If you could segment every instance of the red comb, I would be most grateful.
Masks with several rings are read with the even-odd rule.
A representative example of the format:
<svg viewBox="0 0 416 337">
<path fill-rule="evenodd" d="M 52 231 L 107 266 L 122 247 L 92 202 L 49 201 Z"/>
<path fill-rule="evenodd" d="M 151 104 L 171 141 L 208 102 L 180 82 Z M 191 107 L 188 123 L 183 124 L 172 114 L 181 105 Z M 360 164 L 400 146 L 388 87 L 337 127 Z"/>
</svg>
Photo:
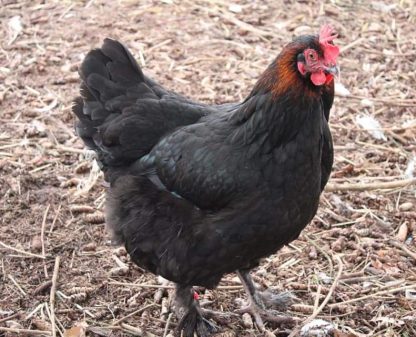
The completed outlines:
<svg viewBox="0 0 416 337">
<path fill-rule="evenodd" d="M 338 47 L 334 45 L 329 43 L 330 42 L 331 42 L 338 36 L 335 30 L 332 26 L 328 25 L 325 25 L 321 27 L 319 34 L 319 42 L 321 46 L 324 51 L 324 55 L 325 61 L 329 64 L 335 64 L 340 52 Z"/>
<path fill-rule="evenodd" d="M 326 24 L 327 25 L 322 26 L 319 33 L 319 43 L 323 44 L 332 41 L 338 36 L 334 28 L 330 25 Z"/>
</svg>

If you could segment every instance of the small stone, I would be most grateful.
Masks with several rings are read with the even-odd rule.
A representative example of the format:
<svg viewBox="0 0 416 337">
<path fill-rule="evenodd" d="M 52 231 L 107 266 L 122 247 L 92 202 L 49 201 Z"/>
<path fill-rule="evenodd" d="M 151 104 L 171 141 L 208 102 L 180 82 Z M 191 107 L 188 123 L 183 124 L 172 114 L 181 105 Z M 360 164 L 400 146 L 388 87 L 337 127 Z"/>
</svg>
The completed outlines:
<svg viewBox="0 0 416 337">
<path fill-rule="evenodd" d="M 237 13 L 241 13 L 242 11 L 242 7 L 240 5 L 236 4 L 230 4 L 228 8 L 230 12 Z"/>
<path fill-rule="evenodd" d="M 92 242 L 85 244 L 82 248 L 83 251 L 92 252 L 90 251 L 95 251 L 97 247 L 97 244 L 95 242 Z"/>
<path fill-rule="evenodd" d="M 362 101 L 360 102 L 363 107 L 372 107 L 374 106 L 374 102 L 372 100 L 364 98 L 365 99 L 360 100 Z"/>
<path fill-rule="evenodd" d="M 253 322 L 250 314 L 249 313 L 245 313 L 242 315 L 242 319 L 243 325 L 245 328 L 249 328 L 249 329 L 253 327 Z"/>
<path fill-rule="evenodd" d="M 115 267 L 111 269 L 109 273 L 111 277 L 112 276 L 123 276 L 127 274 L 129 270 L 127 267 Z"/>
<path fill-rule="evenodd" d="M 315 247 L 312 246 L 310 249 L 309 254 L 308 253 L 309 258 L 314 260 L 317 259 L 318 255 Z"/>
<path fill-rule="evenodd" d="M 413 204 L 410 202 L 406 202 L 404 203 L 399 206 L 399 210 L 402 211 L 409 211 L 413 208 Z"/>
<path fill-rule="evenodd" d="M 344 250 L 345 244 L 345 238 L 343 237 L 341 237 L 339 238 L 331 244 L 331 247 L 333 251 L 338 252 L 342 252 Z"/>
<path fill-rule="evenodd" d="M 45 331 L 50 331 L 51 329 L 51 324 L 48 322 L 44 320 L 35 318 L 33 320 L 32 318 L 32 323 L 38 330 Z"/>
<path fill-rule="evenodd" d="M 300 334 L 301 337 L 329 337 L 332 330 L 333 331 L 334 330 L 334 326 L 329 322 L 325 321 L 321 319 L 316 319 L 302 327 Z"/>
<path fill-rule="evenodd" d="M 113 252 L 116 256 L 120 257 L 122 256 L 126 256 L 127 254 L 127 252 L 125 248 L 123 247 L 118 247 L 114 249 L 113 248 Z"/>
<path fill-rule="evenodd" d="M 31 250 L 34 252 L 40 252 L 42 249 L 42 241 L 40 236 L 38 235 L 37 235 L 33 237 L 31 243 Z"/>
<path fill-rule="evenodd" d="M 313 30 L 310 26 L 302 25 L 303 26 L 299 26 L 294 29 L 294 35 L 298 36 L 303 35 L 310 34 L 314 31 Z"/>
</svg>

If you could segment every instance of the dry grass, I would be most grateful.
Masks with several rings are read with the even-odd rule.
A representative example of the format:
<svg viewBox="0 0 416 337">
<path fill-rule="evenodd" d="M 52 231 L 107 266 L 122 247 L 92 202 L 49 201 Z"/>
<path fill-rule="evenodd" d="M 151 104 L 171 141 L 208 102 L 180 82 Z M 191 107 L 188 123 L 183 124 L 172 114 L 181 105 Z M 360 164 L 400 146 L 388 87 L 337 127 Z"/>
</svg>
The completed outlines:
<svg viewBox="0 0 416 337">
<path fill-rule="evenodd" d="M 349 92 L 339 89 L 331 119 L 336 149 L 336 160 L 331 182 L 342 185 L 324 193 L 317 217 L 298 240 L 264 262 L 253 275 L 258 284 L 278 290 L 290 289 L 298 298 L 288 313 L 304 321 L 313 315 L 331 321 L 339 330 L 358 336 L 416 336 L 416 271 L 416 220 L 415 185 L 399 184 L 402 179 L 412 177 L 411 162 L 416 156 L 416 38 L 415 34 L 416 8 L 413 1 L 335 1 L 324 3 L 312 1 L 298 3 L 280 0 L 240 1 L 232 8 L 223 0 L 173 1 L 119 1 L 114 3 L 99 1 L 3 1 L 0 10 L 1 25 L 0 70 L 0 196 L 1 200 L 0 257 L 0 335 L 52 335 L 54 325 L 58 335 L 82 320 L 87 326 L 88 334 L 102 336 L 132 334 L 146 336 L 164 336 L 175 326 L 176 319 L 166 312 L 170 286 L 160 284 L 156 277 L 133 266 L 123 251 L 112 249 L 104 230 L 102 210 L 104 189 L 101 178 L 73 131 L 70 109 L 78 84 L 77 66 L 87 51 L 100 45 L 103 38 L 108 36 L 120 39 L 132 50 L 146 71 L 168 87 L 199 100 L 216 103 L 239 100 L 247 94 L 259 74 L 294 34 L 316 31 L 321 23 L 330 22 L 340 31 L 342 83 Z M 232 311 L 238 308 L 244 295 L 234 276 L 229 275 L 218 290 L 201 293 L 202 300 L 215 310 Z M 255 336 L 257 330 L 237 315 L 221 322 L 222 336 Z M 380 122 L 385 138 L 379 141 L 356 122 L 360 115 L 371 115 Z M 287 336 L 291 329 L 275 329 L 275 336 Z M 81 335 L 85 325 L 71 331 L 70 337 Z M 59 269 L 53 269 L 58 256 Z"/>
</svg>

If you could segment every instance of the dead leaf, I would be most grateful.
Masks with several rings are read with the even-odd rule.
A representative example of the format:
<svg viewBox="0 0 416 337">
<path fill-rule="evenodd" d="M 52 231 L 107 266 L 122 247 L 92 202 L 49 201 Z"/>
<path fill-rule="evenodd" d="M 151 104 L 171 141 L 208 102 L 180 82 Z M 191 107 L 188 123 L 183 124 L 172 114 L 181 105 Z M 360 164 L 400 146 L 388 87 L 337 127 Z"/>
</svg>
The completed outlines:
<svg viewBox="0 0 416 337">
<path fill-rule="evenodd" d="M 357 336 L 351 333 L 345 333 L 338 330 L 335 330 L 334 333 L 334 337 L 357 337 Z"/>
<path fill-rule="evenodd" d="M 372 260 L 371 263 L 373 267 L 379 270 L 381 270 L 383 268 L 383 264 L 377 259 L 376 260 Z"/>
<path fill-rule="evenodd" d="M 15 41 L 19 34 L 21 34 L 21 33 L 23 29 L 21 18 L 20 16 L 14 16 L 9 20 L 8 24 L 9 30 L 9 40 L 8 44 L 10 45 Z"/>
<path fill-rule="evenodd" d="M 351 95 L 351 93 L 342 83 L 338 82 L 336 82 L 335 85 L 335 94 L 343 97 L 347 97 L 347 96 Z"/>
<path fill-rule="evenodd" d="M 390 325 L 398 326 L 402 326 L 406 323 L 402 320 L 400 320 L 395 318 L 383 316 L 381 317 L 376 317 L 371 319 L 372 323 L 373 322 L 381 323 L 382 326 L 392 326 Z"/>
<path fill-rule="evenodd" d="M 50 331 L 51 329 L 51 324 L 48 322 L 41 319 L 33 319 L 32 322 L 35 327 L 39 330 L 44 331 Z"/>
<path fill-rule="evenodd" d="M 64 331 L 64 337 L 85 337 L 86 329 L 88 326 L 86 322 L 81 322 L 71 328 Z"/>
<path fill-rule="evenodd" d="M 405 241 L 407 237 L 408 231 L 407 223 L 405 221 L 404 223 L 400 225 L 398 232 L 396 235 L 396 239 L 400 241 L 400 242 L 404 242 Z"/>
</svg>

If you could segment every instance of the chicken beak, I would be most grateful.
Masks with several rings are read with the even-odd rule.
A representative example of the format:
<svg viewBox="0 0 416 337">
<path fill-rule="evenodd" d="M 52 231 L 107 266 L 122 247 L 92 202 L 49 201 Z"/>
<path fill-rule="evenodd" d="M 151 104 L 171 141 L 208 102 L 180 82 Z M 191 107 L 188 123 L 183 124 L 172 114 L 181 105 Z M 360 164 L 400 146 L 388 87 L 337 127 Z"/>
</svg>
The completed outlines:
<svg viewBox="0 0 416 337">
<path fill-rule="evenodd" d="M 330 74 L 334 76 L 335 77 L 337 77 L 339 74 L 339 70 L 337 66 L 335 64 L 334 66 L 326 67 L 324 67 L 324 71 L 328 74 Z"/>
</svg>

